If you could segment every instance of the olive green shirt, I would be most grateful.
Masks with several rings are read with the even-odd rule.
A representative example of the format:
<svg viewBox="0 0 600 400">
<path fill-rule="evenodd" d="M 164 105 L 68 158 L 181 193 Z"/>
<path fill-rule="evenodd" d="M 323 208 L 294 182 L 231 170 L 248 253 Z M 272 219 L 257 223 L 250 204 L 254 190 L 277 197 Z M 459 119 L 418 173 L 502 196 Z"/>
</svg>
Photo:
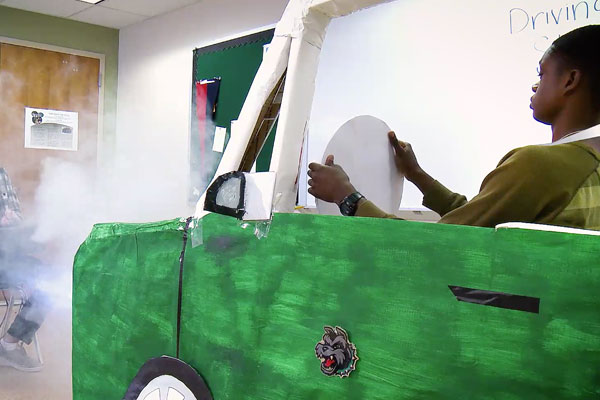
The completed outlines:
<svg viewBox="0 0 600 400">
<path fill-rule="evenodd" d="M 600 153 L 579 141 L 560 145 L 533 145 L 512 150 L 501 160 L 496 168 L 485 178 L 477 195 L 469 201 L 462 195 L 451 191 L 436 180 L 434 186 L 423 196 L 423 205 L 441 215 L 440 223 L 493 227 L 498 224 L 508 222 L 524 222 L 564 226 L 578 228 L 600 230 Z M 364 201 L 359 204 L 356 215 L 365 217 L 398 218 L 393 215 L 385 213 L 369 201 Z"/>
</svg>

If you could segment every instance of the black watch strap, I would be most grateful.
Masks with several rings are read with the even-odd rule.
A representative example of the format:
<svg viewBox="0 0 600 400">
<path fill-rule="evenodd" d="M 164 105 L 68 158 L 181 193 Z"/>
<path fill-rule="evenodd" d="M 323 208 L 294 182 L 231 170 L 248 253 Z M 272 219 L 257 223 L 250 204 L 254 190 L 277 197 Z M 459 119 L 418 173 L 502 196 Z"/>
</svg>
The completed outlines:
<svg viewBox="0 0 600 400">
<path fill-rule="evenodd" d="M 346 197 L 340 202 L 339 206 L 341 214 L 345 216 L 354 216 L 356 212 L 358 207 L 358 203 L 364 196 L 358 192 L 354 192 Z"/>
</svg>

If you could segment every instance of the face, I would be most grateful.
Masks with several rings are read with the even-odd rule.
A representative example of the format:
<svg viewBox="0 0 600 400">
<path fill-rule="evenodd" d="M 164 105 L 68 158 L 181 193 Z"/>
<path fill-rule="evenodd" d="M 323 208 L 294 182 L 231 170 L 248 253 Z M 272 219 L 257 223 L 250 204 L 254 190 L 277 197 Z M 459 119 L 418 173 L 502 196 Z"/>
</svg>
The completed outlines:
<svg viewBox="0 0 600 400">
<path fill-rule="evenodd" d="M 533 111 L 533 117 L 538 121 L 547 124 L 552 124 L 564 106 L 564 97 L 561 89 L 564 78 L 564 71 L 561 66 L 559 57 L 549 49 L 541 59 L 539 69 L 539 80 L 532 88 L 534 94 L 531 98 L 531 102 L 530 106 Z"/>
</svg>

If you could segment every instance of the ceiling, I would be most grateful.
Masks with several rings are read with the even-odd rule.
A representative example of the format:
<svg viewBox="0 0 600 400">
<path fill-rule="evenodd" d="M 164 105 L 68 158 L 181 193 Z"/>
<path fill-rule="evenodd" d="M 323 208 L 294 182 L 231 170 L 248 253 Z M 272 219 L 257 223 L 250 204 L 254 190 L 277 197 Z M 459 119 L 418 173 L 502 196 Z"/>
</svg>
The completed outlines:
<svg viewBox="0 0 600 400">
<path fill-rule="evenodd" d="M 203 0 L 105 0 L 96 5 L 89 4 L 78 0 L 0 0 L 0 5 L 53 16 L 119 29 L 168 12 L 202 1 Z"/>
</svg>

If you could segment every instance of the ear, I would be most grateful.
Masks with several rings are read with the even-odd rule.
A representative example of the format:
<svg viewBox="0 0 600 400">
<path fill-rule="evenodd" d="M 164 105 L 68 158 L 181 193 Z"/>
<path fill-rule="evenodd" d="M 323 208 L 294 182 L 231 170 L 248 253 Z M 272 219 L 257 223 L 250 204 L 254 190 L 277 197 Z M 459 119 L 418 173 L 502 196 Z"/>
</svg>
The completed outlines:
<svg viewBox="0 0 600 400">
<path fill-rule="evenodd" d="M 347 343 L 349 341 L 348 338 L 347 334 L 343 328 L 336 326 L 336 330 L 338 334 L 339 335 L 343 336 Z"/>
<path fill-rule="evenodd" d="M 565 94 L 571 94 L 575 92 L 581 86 L 582 76 L 582 72 L 578 69 L 570 69 L 565 72 L 564 84 L 563 89 Z"/>
</svg>

